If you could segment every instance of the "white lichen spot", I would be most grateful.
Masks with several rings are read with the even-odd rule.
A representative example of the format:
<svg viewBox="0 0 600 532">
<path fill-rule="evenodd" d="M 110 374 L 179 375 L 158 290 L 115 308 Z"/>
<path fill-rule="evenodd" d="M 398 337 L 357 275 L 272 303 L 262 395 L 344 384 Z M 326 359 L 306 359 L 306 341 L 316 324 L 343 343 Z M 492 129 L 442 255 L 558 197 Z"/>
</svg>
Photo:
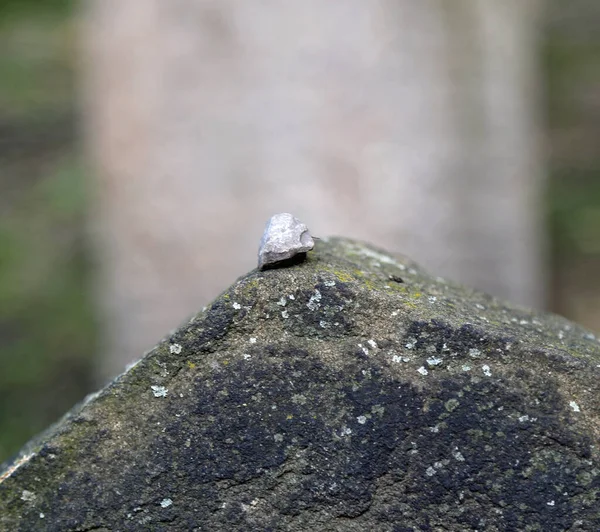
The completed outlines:
<svg viewBox="0 0 600 532">
<path fill-rule="evenodd" d="M 283 434 L 277 433 L 278 434 L 274 434 L 274 441 L 277 442 L 281 442 L 285 439 L 284 438 Z"/>
<path fill-rule="evenodd" d="M 552 500 L 548 502 L 547 503 L 548 506 L 553 506 L 555 505 L 555 501 L 554 500 Z"/>
<path fill-rule="evenodd" d="M 458 461 L 465 461 L 465 457 L 462 454 L 456 447 L 452 454 L 454 458 Z"/>
<path fill-rule="evenodd" d="M 348 436 L 352 434 L 352 430 L 348 427 L 345 426 L 341 428 L 340 435 L 341 437 Z"/>
<path fill-rule="evenodd" d="M 320 320 L 319 324 L 321 328 L 329 328 L 330 326 L 330 324 L 324 320 Z"/>
<path fill-rule="evenodd" d="M 429 428 L 430 432 L 434 433 L 438 433 L 439 431 L 439 425 L 435 425 L 435 426 Z"/>
<path fill-rule="evenodd" d="M 315 288 L 315 293 L 311 296 L 307 305 L 308 308 L 313 311 L 317 310 L 320 306 L 321 294 L 319 290 Z"/>
<path fill-rule="evenodd" d="M 426 470 L 425 472 L 427 476 L 431 476 L 430 477 L 436 474 L 436 470 L 431 466 L 429 466 Z"/>
<path fill-rule="evenodd" d="M 491 370 L 489 365 L 483 365 L 482 368 L 483 373 L 487 376 L 491 376 L 492 375 Z"/>
<path fill-rule="evenodd" d="M 432 358 L 427 359 L 427 364 L 431 367 L 436 366 L 442 363 L 444 361 L 440 358 L 434 357 L 430 357 Z"/>
<path fill-rule="evenodd" d="M 565 334 L 564 331 L 560 330 L 558 334 L 558 338 L 561 340 L 565 338 Z"/>
<path fill-rule="evenodd" d="M 296 404 L 306 404 L 307 400 L 306 396 L 305 396 L 301 394 L 293 394 L 291 398 L 292 402 Z"/>
<path fill-rule="evenodd" d="M 172 500 L 168 498 L 164 498 L 160 503 L 160 505 L 162 508 L 166 508 L 172 505 L 173 503 L 173 501 Z"/>
<path fill-rule="evenodd" d="M 251 344 L 255 344 L 257 341 L 257 339 L 255 337 L 251 337 L 250 339 L 249 337 L 249 341 Z"/>
<path fill-rule="evenodd" d="M 462 371 L 467 372 L 471 370 L 472 369 L 471 366 L 465 365 L 464 365 L 461 367 Z"/>
<path fill-rule="evenodd" d="M 335 281 L 333 280 L 325 280 L 323 283 L 324 285 L 328 287 L 332 287 L 336 285 Z"/>
<path fill-rule="evenodd" d="M 358 344 L 358 347 L 362 350 L 365 355 L 367 355 L 369 354 L 369 350 L 361 344 Z"/>
<path fill-rule="evenodd" d="M 378 347 L 376 342 L 373 340 L 371 339 L 366 342 L 372 347 L 370 348 L 376 349 Z"/>
<path fill-rule="evenodd" d="M 485 308 L 484 306 L 478 303 L 477 304 L 476 302 L 475 307 L 480 310 L 484 310 Z"/>
<path fill-rule="evenodd" d="M 182 350 L 182 346 L 179 344 L 175 343 L 170 345 L 169 348 L 171 354 L 180 354 Z"/>
<path fill-rule="evenodd" d="M 570 401 L 569 405 L 575 413 L 576 412 L 580 412 L 580 408 L 578 404 L 574 401 Z"/>
<path fill-rule="evenodd" d="M 410 358 L 408 357 L 404 357 L 396 355 L 393 355 L 392 357 L 392 361 L 397 363 L 402 362 L 409 362 L 410 360 Z"/>
<path fill-rule="evenodd" d="M 239 310 L 242 308 L 241 304 L 240 304 L 236 302 L 232 302 L 234 303 L 232 305 L 234 309 Z"/>
<path fill-rule="evenodd" d="M 247 360 L 251 358 L 251 355 L 246 353 L 244 353 L 243 356 L 244 359 Z"/>
<path fill-rule="evenodd" d="M 433 304 L 434 303 L 437 301 L 437 297 L 435 296 L 429 296 L 428 301 L 429 299 L 429 303 Z"/>
<path fill-rule="evenodd" d="M 481 355 L 481 351 L 477 349 L 473 348 L 469 350 L 469 356 L 473 358 L 477 358 Z"/>
<path fill-rule="evenodd" d="M 365 424 L 367 420 L 366 416 L 362 415 L 357 417 L 357 420 L 359 424 Z"/>
<path fill-rule="evenodd" d="M 422 366 L 417 370 L 421 375 L 425 376 L 428 375 L 428 370 L 423 366 Z"/>
<path fill-rule="evenodd" d="M 23 490 L 20 498 L 24 501 L 31 502 L 35 500 L 37 495 L 33 492 L 28 490 Z"/>
<path fill-rule="evenodd" d="M 286 310 L 282 311 L 281 314 L 282 318 L 287 319 L 289 318 L 289 312 Z"/>
<path fill-rule="evenodd" d="M 404 346 L 408 349 L 412 349 L 416 344 L 416 341 L 410 341 Z"/>
<path fill-rule="evenodd" d="M 168 389 L 162 386 L 152 385 L 151 387 L 153 395 L 156 397 L 166 397 L 168 392 Z"/>
<path fill-rule="evenodd" d="M 40 519 L 44 519 L 45 518 L 45 514 L 41 512 L 40 513 L 39 515 Z"/>
<path fill-rule="evenodd" d="M 530 419 L 528 415 L 521 415 L 523 416 L 519 416 L 518 420 L 522 423 L 528 421 Z"/>
<path fill-rule="evenodd" d="M 384 416 L 383 415 L 385 411 L 385 407 L 384 407 L 380 405 L 375 405 L 371 407 L 371 412 L 380 416 Z"/>
<path fill-rule="evenodd" d="M 526 325 L 530 323 L 526 320 L 523 319 L 519 321 L 520 326 L 521 325 Z"/>
<path fill-rule="evenodd" d="M 391 257 L 375 251 L 367 248 L 362 248 L 358 249 L 359 253 L 364 256 L 373 259 L 378 262 L 392 265 L 399 266 L 396 260 Z"/>
<path fill-rule="evenodd" d="M 395 312 L 394 310 L 391 314 L 391 317 L 394 317 L 398 315 L 399 313 L 399 312 L 397 309 Z"/>
<path fill-rule="evenodd" d="M 285 306 L 287 303 L 286 299 L 283 295 L 277 303 L 277 305 L 281 306 Z"/>
</svg>

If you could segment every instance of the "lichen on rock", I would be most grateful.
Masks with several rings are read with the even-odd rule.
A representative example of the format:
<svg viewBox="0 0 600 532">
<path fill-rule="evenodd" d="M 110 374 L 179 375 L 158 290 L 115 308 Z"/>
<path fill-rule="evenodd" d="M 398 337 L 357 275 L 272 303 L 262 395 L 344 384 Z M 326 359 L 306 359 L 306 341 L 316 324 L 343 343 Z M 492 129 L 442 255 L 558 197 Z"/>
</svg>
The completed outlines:
<svg viewBox="0 0 600 532">
<path fill-rule="evenodd" d="M 561 318 L 510 306 L 489 296 L 430 276 L 409 260 L 352 240 L 320 240 L 304 262 L 287 268 L 250 272 L 111 384 L 23 449 L 15 461 L 0 470 L 0 530 L 382 530 L 600 530 L 600 343 L 592 334 Z"/>
</svg>

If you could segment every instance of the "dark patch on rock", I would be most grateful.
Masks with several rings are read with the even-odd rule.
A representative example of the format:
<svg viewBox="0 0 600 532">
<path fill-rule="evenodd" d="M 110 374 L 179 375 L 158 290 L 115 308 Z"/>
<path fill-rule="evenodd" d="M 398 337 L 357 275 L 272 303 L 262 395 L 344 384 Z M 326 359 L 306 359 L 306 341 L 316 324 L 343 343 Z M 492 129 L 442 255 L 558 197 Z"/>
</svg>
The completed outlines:
<svg viewBox="0 0 600 532">
<path fill-rule="evenodd" d="M 216 530 L 375 530 L 399 532 L 433 530 L 600 530 L 600 461 L 598 446 L 600 345 L 590 334 L 555 316 L 526 314 L 480 294 L 435 281 L 413 266 L 354 241 L 319 242 L 308 261 L 293 267 L 249 274 L 117 380 L 32 443 L 0 475 L 0 530 Z M 386 285 L 394 268 L 411 278 L 399 287 Z"/>
</svg>

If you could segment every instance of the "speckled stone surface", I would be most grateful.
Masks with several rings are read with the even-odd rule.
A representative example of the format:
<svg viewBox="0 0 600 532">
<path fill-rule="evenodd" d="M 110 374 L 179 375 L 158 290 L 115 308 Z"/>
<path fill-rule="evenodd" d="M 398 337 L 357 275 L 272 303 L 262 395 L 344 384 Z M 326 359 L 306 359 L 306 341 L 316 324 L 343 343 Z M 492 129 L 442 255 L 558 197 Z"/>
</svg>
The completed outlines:
<svg viewBox="0 0 600 532">
<path fill-rule="evenodd" d="M 205 531 L 411 531 L 600 530 L 600 345 L 593 335 L 563 319 L 510 306 L 482 294 L 431 277 L 410 262 L 356 242 L 335 239 L 319 242 L 303 264 L 262 272 L 252 271 L 115 381 L 29 445 L 0 474 L 0 531 L 114 531 L 118 530 Z"/>
</svg>

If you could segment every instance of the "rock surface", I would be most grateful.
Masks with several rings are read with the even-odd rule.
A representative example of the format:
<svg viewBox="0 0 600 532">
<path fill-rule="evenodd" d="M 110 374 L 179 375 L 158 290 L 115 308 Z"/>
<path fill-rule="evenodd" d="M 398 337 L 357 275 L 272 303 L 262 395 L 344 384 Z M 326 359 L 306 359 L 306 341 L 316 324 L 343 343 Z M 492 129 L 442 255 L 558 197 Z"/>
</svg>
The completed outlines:
<svg viewBox="0 0 600 532">
<path fill-rule="evenodd" d="M 411 531 L 600 530 L 600 345 L 594 336 L 562 318 L 512 307 L 487 296 L 431 277 L 407 260 L 350 240 L 333 239 L 319 242 L 303 264 L 263 272 L 252 271 L 120 377 L 26 447 L 15 461 L 0 472 L 0 531 L 251 530 Z"/>
</svg>

